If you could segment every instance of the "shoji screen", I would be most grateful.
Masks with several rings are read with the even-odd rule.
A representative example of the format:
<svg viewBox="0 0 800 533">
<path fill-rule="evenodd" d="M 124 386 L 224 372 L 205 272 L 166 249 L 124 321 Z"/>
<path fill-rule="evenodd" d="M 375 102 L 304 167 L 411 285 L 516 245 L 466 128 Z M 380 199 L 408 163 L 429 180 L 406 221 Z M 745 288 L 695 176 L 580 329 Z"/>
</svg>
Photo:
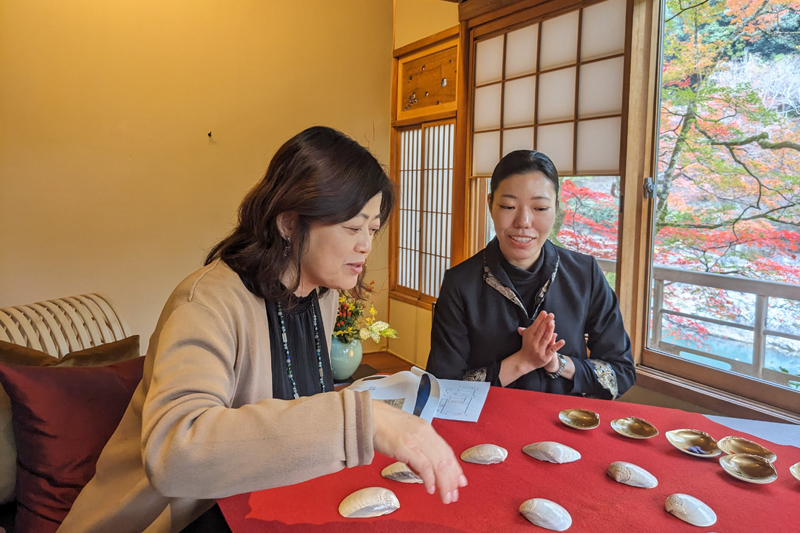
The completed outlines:
<svg viewBox="0 0 800 533">
<path fill-rule="evenodd" d="M 472 176 L 488 176 L 502 156 L 515 149 L 535 149 L 545 153 L 553 160 L 561 175 L 619 175 L 625 42 L 626 0 L 608 0 L 603 2 L 477 42 L 475 52 L 472 140 Z"/>
<path fill-rule="evenodd" d="M 604 271 L 613 272 L 616 266 L 618 220 L 626 50 L 626 20 L 628 7 L 626 0 L 608 0 L 528 23 L 518 21 L 505 32 L 489 34 L 475 40 L 471 132 L 470 219 L 472 252 L 481 249 L 495 234 L 485 203 L 491 173 L 501 157 L 516 149 L 534 149 L 549 155 L 558 170 L 562 186 L 558 222 L 551 236 L 558 244 L 602 259 Z"/>
<path fill-rule="evenodd" d="M 445 270 L 450 267 L 452 209 L 454 121 L 450 120 L 400 130 L 399 171 L 400 199 L 399 204 L 399 226 L 398 233 L 399 249 L 397 269 L 398 290 L 416 295 L 423 299 L 437 297 Z"/>
</svg>

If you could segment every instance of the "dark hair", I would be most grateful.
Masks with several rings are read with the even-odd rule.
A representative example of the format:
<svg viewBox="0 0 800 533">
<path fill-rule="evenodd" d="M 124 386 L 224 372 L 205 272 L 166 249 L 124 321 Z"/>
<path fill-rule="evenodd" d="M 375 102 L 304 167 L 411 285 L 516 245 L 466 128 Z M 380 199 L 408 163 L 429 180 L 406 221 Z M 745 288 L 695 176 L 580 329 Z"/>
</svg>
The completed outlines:
<svg viewBox="0 0 800 533">
<path fill-rule="evenodd" d="M 285 301 L 298 288 L 301 272 L 301 262 L 312 224 L 330 225 L 344 222 L 358 215 L 367 202 L 378 194 L 382 194 L 380 213 L 381 227 L 387 223 L 394 204 L 394 188 L 380 164 L 370 152 L 355 141 L 337 130 L 319 126 L 307 129 L 287 141 L 274 155 L 264 176 L 246 195 L 239 209 L 238 224 L 230 235 L 215 245 L 206 258 L 205 265 L 219 258 L 233 269 L 252 293 L 269 301 Z M 290 234 L 285 240 L 279 231 L 277 220 L 281 213 L 297 214 Z M 284 287 L 281 282 L 282 273 L 293 267 L 297 273 L 294 287 Z M 367 289 L 363 282 L 365 267 L 353 292 L 360 296 Z"/>
<path fill-rule="evenodd" d="M 509 153 L 501 159 L 495 168 L 492 174 L 490 184 L 490 195 L 493 201 L 494 194 L 502 181 L 511 176 L 536 172 L 541 172 L 546 178 L 550 180 L 554 188 L 556 195 L 556 205 L 558 205 L 559 197 L 559 182 L 558 173 L 555 166 L 548 156 L 540 152 L 532 150 L 517 150 Z"/>
</svg>

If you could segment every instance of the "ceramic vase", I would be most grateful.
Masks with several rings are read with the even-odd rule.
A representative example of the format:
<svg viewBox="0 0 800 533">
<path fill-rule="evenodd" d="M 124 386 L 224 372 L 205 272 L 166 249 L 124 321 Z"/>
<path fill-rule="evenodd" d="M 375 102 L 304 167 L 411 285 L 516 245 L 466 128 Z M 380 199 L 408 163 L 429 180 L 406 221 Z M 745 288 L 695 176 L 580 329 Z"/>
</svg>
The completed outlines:
<svg viewBox="0 0 800 533">
<path fill-rule="evenodd" d="M 348 343 L 342 342 L 335 337 L 332 338 L 330 358 L 333 379 L 338 381 L 347 379 L 354 373 L 361 363 L 362 357 L 362 346 L 360 340 L 354 339 Z"/>
</svg>

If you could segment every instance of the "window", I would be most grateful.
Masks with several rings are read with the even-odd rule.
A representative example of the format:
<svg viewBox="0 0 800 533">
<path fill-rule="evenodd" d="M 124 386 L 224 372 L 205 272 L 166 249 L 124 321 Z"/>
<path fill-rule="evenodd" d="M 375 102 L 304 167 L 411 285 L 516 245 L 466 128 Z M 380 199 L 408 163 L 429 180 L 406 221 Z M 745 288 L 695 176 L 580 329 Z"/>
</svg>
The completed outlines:
<svg viewBox="0 0 800 533">
<path fill-rule="evenodd" d="M 450 267 L 452 212 L 454 120 L 440 122 L 411 127 L 401 130 L 399 136 L 399 205 L 397 282 L 396 290 L 431 301 L 437 297 L 445 271 Z"/>
<path fill-rule="evenodd" d="M 644 363 L 796 412 L 800 411 L 800 209 L 800 21 L 796 2 L 736 2 L 730 0 L 690 3 L 666 0 L 663 21 L 656 197 L 654 201 L 649 333 Z"/>
<path fill-rule="evenodd" d="M 396 50 L 394 68 L 391 175 L 398 193 L 397 209 L 391 227 L 390 263 L 391 299 L 414 305 L 417 309 L 430 310 L 438 295 L 445 271 L 450 267 L 454 249 L 460 248 L 454 244 L 454 217 L 463 217 L 464 207 L 453 204 L 454 196 L 463 196 L 463 184 L 454 180 L 454 167 L 459 163 L 455 151 L 459 47 L 459 27 L 454 27 Z"/>
<path fill-rule="evenodd" d="M 561 201 L 551 239 L 559 245 L 597 257 L 613 286 L 615 279 L 624 110 L 625 47 L 627 5 L 626 0 L 609 0 L 555 16 L 549 14 L 515 24 L 498 35 L 494 32 L 475 40 L 474 55 L 471 179 L 472 251 L 476 252 L 495 236 L 486 202 L 491 172 L 502 156 L 516 149 L 536 149 L 552 158 L 561 178 Z"/>
</svg>

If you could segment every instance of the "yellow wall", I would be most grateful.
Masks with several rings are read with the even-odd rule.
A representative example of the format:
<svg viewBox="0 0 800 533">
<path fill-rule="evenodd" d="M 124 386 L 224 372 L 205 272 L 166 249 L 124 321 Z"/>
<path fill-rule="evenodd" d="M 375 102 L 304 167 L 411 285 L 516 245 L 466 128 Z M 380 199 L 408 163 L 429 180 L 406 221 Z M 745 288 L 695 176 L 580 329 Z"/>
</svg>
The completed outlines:
<svg viewBox="0 0 800 533">
<path fill-rule="evenodd" d="M 394 33 L 395 37 L 394 48 L 398 48 L 459 24 L 458 13 L 458 4 L 440 0 L 395 0 L 395 20 Z"/>
<path fill-rule="evenodd" d="M 389 312 L 390 322 L 398 332 L 398 338 L 389 340 L 388 348 L 390 352 L 425 370 L 430 349 L 430 335 L 432 323 L 432 315 L 431 311 L 390 297 L 389 304 L 390 308 Z"/>
<path fill-rule="evenodd" d="M 382 162 L 388 163 L 392 9 L 390 0 L 297 0 L 290 2 L 251 0 L 140 0 L 129 2 L 97 0 L 0 0 L 0 307 L 93 291 L 108 293 L 145 346 L 164 302 L 176 283 L 201 265 L 207 250 L 231 229 L 241 197 L 261 176 L 276 148 L 295 133 L 315 124 L 332 125 L 368 145 Z M 381 242 L 370 259 L 371 279 L 385 289 L 387 249 Z M 387 299 L 385 290 L 377 304 L 382 317 L 386 317 Z"/>
<path fill-rule="evenodd" d="M 458 4 L 439 0 L 395 0 L 394 29 L 395 49 L 458 25 Z M 430 347 L 430 330 L 433 316 L 430 311 L 398 300 L 390 299 L 390 323 L 398 332 L 399 338 L 389 341 L 388 346 L 389 351 L 422 368 L 426 365 Z"/>
</svg>

